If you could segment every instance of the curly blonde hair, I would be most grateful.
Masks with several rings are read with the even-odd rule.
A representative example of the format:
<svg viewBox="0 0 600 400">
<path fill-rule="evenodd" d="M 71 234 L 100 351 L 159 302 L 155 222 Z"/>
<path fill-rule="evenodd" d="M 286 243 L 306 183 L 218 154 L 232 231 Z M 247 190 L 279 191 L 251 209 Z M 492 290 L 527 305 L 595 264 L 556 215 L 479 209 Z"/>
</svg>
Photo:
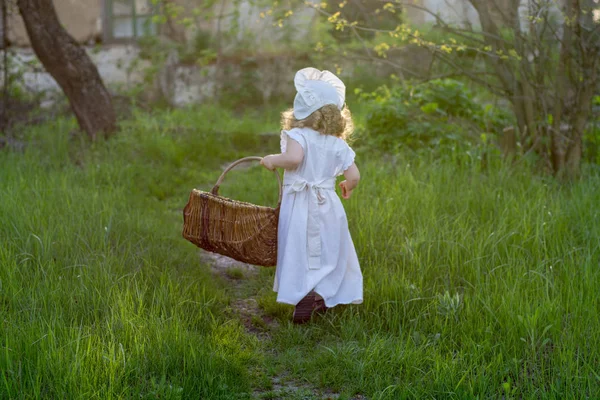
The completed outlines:
<svg viewBox="0 0 600 400">
<path fill-rule="evenodd" d="M 289 130 L 293 128 L 311 128 L 323 134 L 339 137 L 344 140 L 348 140 L 354 131 L 354 125 L 350 111 L 346 106 L 340 111 L 336 105 L 329 104 L 322 107 L 304 119 L 298 121 L 294 116 L 293 109 L 289 109 L 283 112 L 281 116 L 281 125 L 283 130 Z"/>
</svg>

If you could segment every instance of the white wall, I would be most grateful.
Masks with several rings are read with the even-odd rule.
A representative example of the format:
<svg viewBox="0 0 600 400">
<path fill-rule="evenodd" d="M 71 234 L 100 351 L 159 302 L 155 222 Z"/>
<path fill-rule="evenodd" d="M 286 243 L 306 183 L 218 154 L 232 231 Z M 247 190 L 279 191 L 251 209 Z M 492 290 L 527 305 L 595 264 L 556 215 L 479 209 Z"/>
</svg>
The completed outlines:
<svg viewBox="0 0 600 400">
<path fill-rule="evenodd" d="M 468 0 L 423 0 L 423 6 L 440 16 L 445 22 L 452 24 L 456 24 L 464 26 L 469 24 L 474 27 L 479 27 L 479 19 L 476 11 Z M 424 18 L 426 23 L 435 23 L 436 17 L 428 13 L 424 13 Z"/>
<path fill-rule="evenodd" d="M 464 26 L 468 23 L 475 28 L 479 28 L 480 26 L 477 12 L 471 4 L 469 0 L 422 0 L 423 6 L 438 14 L 448 23 L 457 24 Z M 530 0 L 520 0 L 519 13 L 521 21 L 521 27 L 524 31 L 528 29 L 529 22 L 527 17 Z M 560 20 L 562 16 L 560 9 L 564 0 L 549 0 L 548 5 L 551 11 L 551 14 Z M 435 17 L 433 15 L 423 12 L 422 18 L 428 23 L 435 23 Z M 501 4 L 507 1 L 505 0 L 498 2 Z M 495 0 L 487 0 L 491 2 Z"/>
<path fill-rule="evenodd" d="M 87 47 L 86 51 L 96 66 L 106 86 L 116 86 L 125 87 L 130 86 L 143 80 L 143 70 L 150 64 L 146 61 L 141 61 L 138 56 L 140 51 L 135 46 L 127 45 L 117 45 L 113 46 L 104 46 L 100 48 L 92 47 Z M 49 73 L 43 68 L 32 49 L 28 48 L 11 48 L 9 54 L 11 61 L 11 74 L 23 74 L 18 84 L 23 86 L 26 90 L 35 93 L 45 93 L 47 99 L 52 99 L 60 90 L 59 86 Z M 3 56 L 3 51 L 0 51 L 0 61 Z M 4 85 L 2 81 L 3 76 L 0 76 L 0 84 Z"/>
</svg>

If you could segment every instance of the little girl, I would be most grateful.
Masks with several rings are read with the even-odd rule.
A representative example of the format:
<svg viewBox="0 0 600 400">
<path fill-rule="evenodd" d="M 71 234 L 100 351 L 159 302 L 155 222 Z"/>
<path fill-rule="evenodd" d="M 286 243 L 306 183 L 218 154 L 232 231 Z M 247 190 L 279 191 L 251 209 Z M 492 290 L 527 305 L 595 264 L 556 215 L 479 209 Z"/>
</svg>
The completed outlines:
<svg viewBox="0 0 600 400">
<path fill-rule="evenodd" d="M 348 228 L 346 214 L 339 198 L 335 192 L 336 177 L 343 174 L 346 179 L 339 184 L 344 199 L 349 199 L 360 178 L 359 171 L 354 162 L 355 153 L 345 141 L 352 132 L 353 124 L 349 110 L 345 106 L 345 84 L 331 72 L 305 68 L 297 72 L 294 81 L 297 92 L 294 101 L 294 108 L 282 113 L 281 154 L 265 156 L 261 162 L 267 169 L 284 168 L 284 194 L 281 205 L 278 229 L 278 258 L 274 286 L 278 302 L 295 305 L 293 321 L 299 323 L 307 322 L 314 311 L 320 312 L 339 304 L 360 304 L 363 300 L 363 280 L 356 252 Z"/>
</svg>

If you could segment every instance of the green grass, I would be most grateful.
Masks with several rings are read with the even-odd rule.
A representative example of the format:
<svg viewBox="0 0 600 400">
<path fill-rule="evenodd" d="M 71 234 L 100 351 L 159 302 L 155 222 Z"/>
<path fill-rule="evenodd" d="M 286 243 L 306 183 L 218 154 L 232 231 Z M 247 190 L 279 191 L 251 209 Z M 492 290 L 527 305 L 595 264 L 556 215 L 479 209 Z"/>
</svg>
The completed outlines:
<svg viewBox="0 0 600 400">
<path fill-rule="evenodd" d="M 594 398 L 600 395 L 600 377 L 596 367 L 600 361 L 600 324 L 597 293 L 600 286 L 600 214 L 595 204 L 600 204 L 600 181 L 597 176 L 588 176 L 584 181 L 565 187 L 523 171 L 512 171 L 501 167 L 487 172 L 423 159 L 399 160 L 394 165 L 377 162 L 363 162 L 363 180 L 355 198 L 346 203 L 352 232 L 365 278 L 365 301 L 364 305 L 337 310 L 321 322 L 301 331 L 291 326 L 277 333 L 275 341 L 283 354 L 277 361 L 314 383 L 349 393 L 364 393 L 374 399 L 417 398 L 523 398 Z"/>
<path fill-rule="evenodd" d="M 24 154 L 4 151 L 0 154 L 0 308 L 1 371 L 0 398 L 200 398 L 232 398 L 251 390 L 249 369 L 256 358 L 257 340 L 245 334 L 239 322 L 221 313 L 229 298 L 204 266 L 200 265 L 196 248 L 181 238 L 181 209 L 193 184 L 205 182 L 207 168 L 215 168 L 236 154 L 229 133 L 248 126 L 218 123 L 219 119 L 233 120 L 229 114 L 215 111 L 202 115 L 209 127 L 205 129 L 191 129 L 201 125 L 194 115 L 177 112 L 137 118 L 124 124 L 119 136 L 107 143 L 91 146 L 68 139 L 73 123 L 61 121 L 31 130 L 27 139 L 30 145 Z"/>
<path fill-rule="evenodd" d="M 26 131 L 26 152 L 0 151 L 0 368 L 0 398 L 250 398 L 254 388 L 269 389 L 268 376 L 282 374 L 304 384 L 341 393 L 344 399 L 358 393 L 373 399 L 424 398 L 595 398 L 600 396 L 600 325 L 598 292 L 600 288 L 600 175 L 590 170 L 582 180 L 566 186 L 534 174 L 523 166 L 510 168 L 492 157 L 485 171 L 478 162 L 461 164 L 408 154 L 389 157 L 357 151 L 363 181 L 345 207 L 365 278 L 365 304 L 338 308 L 311 324 L 299 327 L 289 324 L 291 307 L 276 304 L 271 290 L 273 269 L 262 269 L 257 279 L 230 270 L 256 298 L 261 309 L 281 321 L 270 342 L 258 342 L 227 309 L 231 294 L 226 280 L 216 280 L 200 261 L 195 247 L 181 238 L 181 210 L 192 187 L 210 189 L 223 164 L 242 156 L 277 152 L 278 137 L 257 134 L 277 131 L 277 116 L 237 115 L 215 108 L 132 115 L 114 139 L 92 145 L 69 137 L 74 122 L 61 120 Z M 262 168 L 230 173 L 221 190 L 224 195 L 262 204 L 276 204 L 276 179 Z M 301 392 L 285 394 L 285 398 L 304 398 Z M 263 399 L 282 395 L 263 390 Z"/>
</svg>

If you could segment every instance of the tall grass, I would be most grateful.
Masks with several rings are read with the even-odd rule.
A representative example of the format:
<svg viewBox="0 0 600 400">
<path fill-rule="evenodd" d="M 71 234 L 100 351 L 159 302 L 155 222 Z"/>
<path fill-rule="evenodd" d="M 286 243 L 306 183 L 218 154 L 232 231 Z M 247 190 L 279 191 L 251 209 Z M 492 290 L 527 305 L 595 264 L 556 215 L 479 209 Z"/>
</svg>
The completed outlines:
<svg viewBox="0 0 600 400">
<path fill-rule="evenodd" d="M 459 164 L 422 155 L 398 155 L 391 158 L 359 150 L 357 159 L 363 178 L 352 199 L 344 203 L 365 279 L 365 302 L 360 306 L 340 306 L 305 327 L 289 324 L 290 307 L 276 305 L 271 289 L 273 269 L 263 269 L 251 288 L 258 294 L 261 307 L 281 321 L 268 344 L 259 343 L 225 312 L 228 288 L 214 279 L 198 261 L 196 249 L 180 237 L 181 210 L 192 187 L 211 188 L 223 164 L 241 156 L 277 152 L 278 137 L 256 134 L 278 130 L 276 117 L 240 116 L 215 108 L 139 114 L 122 123 L 120 134 L 106 143 L 90 144 L 68 138 L 74 123 L 61 120 L 29 131 L 26 153 L 0 152 L 0 336 L 0 398 L 249 398 L 253 387 L 264 383 L 264 374 L 282 372 L 297 379 L 342 393 L 342 398 L 360 393 L 371 399 L 427 398 L 600 398 L 600 329 L 599 310 L 600 176 L 591 171 L 579 182 L 562 186 L 525 168 L 507 166 L 492 158 L 486 170 L 477 162 Z M 262 168 L 230 173 L 221 190 L 224 195 L 261 204 L 276 203 L 276 179 Z"/>
<path fill-rule="evenodd" d="M 598 312 L 600 220 L 600 178 L 595 175 L 565 187 L 525 171 L 499 166 L 483 172 L 477 163 L 470 168 L 413 157 L 388 163 L 363 161 L 361 186 L 346 206 L 351 230 L 365 278 L 365 302 L 361 306 L 341 308 L 317 324 L 302 330 L 289 326 L 277 333 L 276 343 L 285 355 L 278 361 L 306 379 L 348 393 L 363 393 L 374 399 L 419 398 L 595 398 L 600 396 L 600 320 Z"/>
<path fill-rule="evenodd" d="M 29 144 L 24 154 L 4 151 L 0 156 L 0 314 L 3 322 L 0 326 L 1 349 L 0 354 L 0 398 L 231 398 L 250 391 L 250 369 L 256 356 L 257 341 L 243 333 L 240 323 L 222 314 L 228 298 L 205 266 L 201 266 L 195 248 L 181 238 L 181 209 L 194 182 L 202 182 L 205 168 L 215 167 L 235 153 L 235 128 L 249 128 L 222 112 L 209 111 L 200 116 L 190 114 L 183 125 L 177 113 L 140 117 L 124 123 L 118 137 L 108 142 L 91 146 L 68 138 L 74 124 L 63 120 L 31 130 L 26 139 Z M 203 127 L 195 118 L 202 118 L 207 127 Z"/>
</svg>

